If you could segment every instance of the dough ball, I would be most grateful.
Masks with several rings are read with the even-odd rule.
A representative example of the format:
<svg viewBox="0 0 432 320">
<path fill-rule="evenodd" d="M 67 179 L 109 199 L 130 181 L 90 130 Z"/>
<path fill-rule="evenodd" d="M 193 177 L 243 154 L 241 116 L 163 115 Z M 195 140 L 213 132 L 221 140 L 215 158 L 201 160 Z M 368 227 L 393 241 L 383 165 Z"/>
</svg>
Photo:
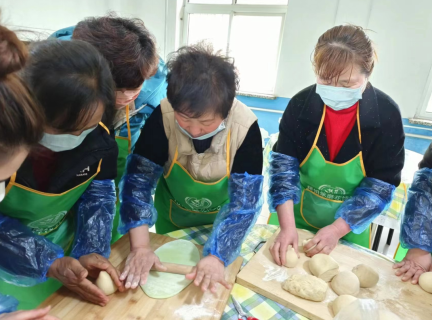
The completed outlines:
<svg viewBox="0 0 432 320">
<path fill-rule="evenodd" d="M 103 271 L 101 271 L 95 283 L 97 287 L 99 287 L 105 295 L 110 295 L 117 291 L 118 289 L 116 285 L 114 283 L 111 277 L 107 272 Z"/>
<path fill-rule="evenodd" d="M 312 246 L 309 250 L 306 251 L 304 248 L 305 245 L 311 240 L 313 239 L 305 239 L 307 240 L 303 240 L 302 244 L 303 248 L 303 250 L 305 253 L 311 250 L 316 247 L 316 245 Z"/>
<path fill-rule="evenodd" d="M 325 254 L 317 254 L 313 256 L 309 262 L 309 268 L 312 274 L 321 279 L 327 282 L 332 281 L 333 277 L 339 273 L 339 266 L 337 262 L 330 256 Z"/>
<path fill-rule="evenodd" d="M 286 255 L 286 261 L 285 266 L 289 268 L 293 268 L 297 265 L 298 261 L 298 258 L 297 253 L 296 253 L 294 248 L 290 245 L 288 248 Z"/>
<path fill-rule="evenodd" d="M 357 298 L 353 296 L 349 295 L 341 295 L 335 299 L 331 304 L 330 306 L 332 310 L 334 317 L 338 314 L 340 310 L 354 301 L 358 299 Z"/>
<path fill-rule="evenodd" d="M 359 278 L 361 288 L 369 288 L 374 286 L 378 283 L 379 279 L 379 275 L 375 270 L 368 266 L 363 264 L 361 264 L 353 268 L 352 272 Z"/>
<path fill-rule="evenodd" d="M 283 289 L 294 295 L 308 300 L 315 301 L 319 302 L 325 300 L 326 294 L 328 288 L 328 284 L 324 281 L 314 276 L 302 274 L 296 274 L 287 279 L 283 285 Z"/>
<path fill-rule="evenodd" d="M 349 271 L 343 271 L 336 275 L 331 282 L 331 286 L 334 292 L 339 295 L 350 295 L 355 296 L 359 293 L 360 289 L 360 282 L 357 276 L 353 272 Z"/>
<path fill-rule="evenodd" d="M 397 315 L 387 310 L 380 310 L 379 313 L 379 320 L 402 320 Z"/>
<path fill-rule="evenodd" d="M 421 288 L 425 291 L 429 293 L 432 293 L 432 272 L 426 272 L 421 275 L 419 279 L 419 284 Z"/>
</svg>

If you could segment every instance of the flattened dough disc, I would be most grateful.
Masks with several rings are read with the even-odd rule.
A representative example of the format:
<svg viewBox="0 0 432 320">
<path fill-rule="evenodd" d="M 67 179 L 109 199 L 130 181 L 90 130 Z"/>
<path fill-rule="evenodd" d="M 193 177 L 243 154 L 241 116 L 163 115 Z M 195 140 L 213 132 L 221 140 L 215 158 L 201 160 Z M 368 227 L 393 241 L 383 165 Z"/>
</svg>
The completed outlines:
<svg viewBox="0 0 432 320">
<path fill-rule="evenodd" d="M 142 288 L 149 297 L 156 299 L 163 299 L 171 297 L 179 293 L 189 285 L 192 281 L 185 279 L 185 276 L 176 274 L 151 271 L 146 284 Z M 181 264 L 184 265 L 194 266 L 200 261 L 200 254 L 196 246 L 191 242 L 184 240 L 176 240 L 165 244 L 157 249 L 155 253 L 159 258 L 161 262 Z"/>
</svg>

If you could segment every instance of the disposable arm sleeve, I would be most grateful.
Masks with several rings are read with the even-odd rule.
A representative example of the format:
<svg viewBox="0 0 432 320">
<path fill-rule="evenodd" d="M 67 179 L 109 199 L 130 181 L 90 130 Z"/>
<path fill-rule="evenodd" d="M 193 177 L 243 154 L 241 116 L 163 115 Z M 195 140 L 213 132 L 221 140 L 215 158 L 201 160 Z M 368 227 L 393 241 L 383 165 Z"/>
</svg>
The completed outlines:
<svg viewBox="0 0 432 320">
<path fill-rule="evenodd" d="M 243 174 L 232 174 L 229 181 L 229 191 L 230 203 L 226 204 L 219 212 L 214 223 L 212 232 L 203 249 L 203 255 L 206 256 L 210 254 L 217 257 L 227 266 L 233 262 L 240 252 L 242 243 L 255 223 L 258 217 L 262 207 L 262 199 L 263 175 L 251 175 L 245 173 Z"/>
<path fill-rule="evenodd" d="M 145 224 L 151 227 L 155 224 L 157 217 L 157 212 L 154 207 L 152 198 L 158 181 L 163 172 L 163 167 L 162 167 L 143 157 L 136 154 L 132 154 L 128 156 L 126 167 L 126 171 L 121 180 L 119 185 L 120 193 L 120 203 L 121 201 L 120 214 L 121 220 L 118 230 L 123 234 L 128 232 L 131 228 L 135 228 Z"/>
<path fill-rule="evenodd" d="M 14 312 L 12 311 L 16 311 L 17 308 L 19 303 L 15 298 L 9 295 L 4 295 L 0 294 L 0 314 Z"/>
<path fill-rule="evenodd" d="M 84 255 L 92 253 L 96 253 L 108 258 L 111 251 L 110 245 L 112 232 L 113 223 L 116 207 L 116 194 L 114 180 L 93 180 L 87 189 L 82 195 L 78 201 L 75 208 L 76 212 L 76 233 L 71 256 L 77 259 Z"/>
<path fill-rule="evenodd" d="M 340 217 L 346 221 L 350 227 L 353 233 L 358 234 L 362 233 L 373 221 L 379 214 L 388 208 L 392 200 L 395 189 L 394 185 L 385 182 L 374 178 L 364 178 L 359 186 L 355 190 L 353 196 L 343 203 L 336 212 L 335 219 Z"/>
<path fill-rule="evenodd" d="M 269 179 L 269 203 L 271 212 L 275 212 L 277 206 L 284 204 L 287 201 L 292 199 L 296 205 L 300 201 L 301 189 L 300 185 L 299 164 L 298 160 L 296 158 L 277 152 L 271 152 L 270 156 Z"/>
<path fill-rule="evenodd" d="M 63 251 L 61 247 L 50 242 L 45 237 L 34 234 L 30 229 L 22 224 L 17 220 L 10 218 L 6 216 L 0 215 L 0 280 L 20 286 L 32 286 L 46 281 L 46 275 L 51 265 L 55 260 L 64 256 Z"/>
<path fill-rule="evenodd" d="M 402 221 L 400 240 L 402 247 L 409 249 L 414 248 L 418 248 L 428 252 L 432 252 L 432 169 L 424 168 L 419 170 L 415 173 L 413 182 L 408 192 L 408 199 Z"/>
</svg>

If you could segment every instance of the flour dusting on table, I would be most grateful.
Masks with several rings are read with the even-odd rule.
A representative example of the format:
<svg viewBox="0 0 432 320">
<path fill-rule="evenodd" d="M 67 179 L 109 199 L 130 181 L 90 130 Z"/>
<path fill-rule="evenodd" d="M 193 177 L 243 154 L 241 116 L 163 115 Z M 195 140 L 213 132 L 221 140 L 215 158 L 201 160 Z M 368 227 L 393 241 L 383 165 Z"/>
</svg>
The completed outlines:
<svg viewBox="0 0 432 320">
<path fill-rule="evenodd" d="M 287 268 L 278 266 L 276 265 L 264 265 L 265 271 L 265 275 L 263 278 L 264 281 L 270 281 L 274 280 L 278 282 L 283 282 L 288 279 L 288 275 Z"/>
</svg>

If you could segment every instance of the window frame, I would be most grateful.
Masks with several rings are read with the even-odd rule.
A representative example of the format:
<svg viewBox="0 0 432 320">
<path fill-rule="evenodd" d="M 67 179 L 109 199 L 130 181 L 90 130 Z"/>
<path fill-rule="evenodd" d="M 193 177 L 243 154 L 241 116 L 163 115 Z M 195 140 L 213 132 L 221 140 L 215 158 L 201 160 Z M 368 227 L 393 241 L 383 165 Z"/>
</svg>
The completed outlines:
<svg viewBox="0 0 432 320">
<path fill-rule="evenodd" d="M 274 90 L 276 86 L 277 76 L 277 72 L 279 65 L 286 16 L 288 5 L 258 5 L 236 4 L 236 0 L 232 0 L 232 4 L 195 4 L 185 0 L 182 17 L 182 29 L 180 41 L 181 46 L 186 46 L 189 34 L 189 14 L 229 14 L 228 39 L 225 55 L 229 51 L 232 29 L 232 24 L 234 16 L 279 16 L 282 18 L 277 51 L 276 64 L 275 68 L 276 74 L 273 85 L 273 93 L 257 92 L 248 92 L 240 90 L 237 94 L 245 95 L 260 96 L 264 98 L 271 98 L 275 97 Z"/>
</svg>

